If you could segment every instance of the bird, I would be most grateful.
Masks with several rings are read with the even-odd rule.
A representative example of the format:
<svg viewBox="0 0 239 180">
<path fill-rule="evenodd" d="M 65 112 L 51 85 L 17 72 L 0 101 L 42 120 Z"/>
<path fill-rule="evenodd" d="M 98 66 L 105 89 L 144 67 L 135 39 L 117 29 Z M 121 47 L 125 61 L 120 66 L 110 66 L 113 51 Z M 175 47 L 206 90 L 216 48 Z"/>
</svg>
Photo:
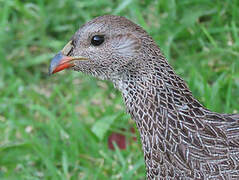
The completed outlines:
<svg viewBox="0 0 239 180">
<path fill-rule="evenodd" d="M 156 43 L 152 38 L 141 26 L 136 24 L 125 17 L 112 15 L 104 15 L 95 18 L 86 23 L 75 33 L 67 44 L 51 61 L 49 68 L 49 74 L 54 74 L 65 69 L 71 69 L 75 71 L 79 71 L 98 78 L 102 80 L 108 80 L 112 82 L 115 88 L 121 92 L 127 112 L 135 122 L 140 135 L 146 170 L 146 178 L 150 180 L 171 180 L 175 179 L 182 180 L 200 179 L 220 180 L 218 179 L 228 180 L 239 179 L 239 114 L 223 114 L 211 111 L 202 105 L 193 95 L 185 81 L 177 75 L 165 57 Z"/>
</svg>

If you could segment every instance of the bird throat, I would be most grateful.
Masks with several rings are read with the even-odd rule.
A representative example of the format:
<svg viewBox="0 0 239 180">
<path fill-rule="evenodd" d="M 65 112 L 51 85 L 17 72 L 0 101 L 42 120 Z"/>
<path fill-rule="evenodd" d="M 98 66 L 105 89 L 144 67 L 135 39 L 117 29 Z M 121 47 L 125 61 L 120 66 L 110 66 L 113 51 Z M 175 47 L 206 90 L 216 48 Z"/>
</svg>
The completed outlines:
<svg viewBox="0 0 239 180">
<path fill-rule="evenodd" d="M 184 137 L 190 144 L 191 140 L 188 133 L 188 128 L 195 129 L 193 117 L 202 116 L 206 109 L 193 97 L 186 84 L 181 78 L 176 75 L 168 63 L 163 58 L 159 58 L 148 61 L 144 68 L 138 71 L 132 72 L 122 75 L 119 81 L 114 82 L 115 86 L 121 91 L 124 99 L 127 111 L 135 122 L 140 133 L 141 141 L 144 153 L 145 163 L 147 170 L 147 175 L 148 179 L 153 179 L 156 177 L 180 177 L 186 175 L 184 169 L 191 169 L 186 166 L 188 166 L 187 157 L 187 144 L 181 142 Z M 181 135 L 182 131 L 185 136 Z M 192 113 L 191 109 L 195 109 Z"/>
</svg>

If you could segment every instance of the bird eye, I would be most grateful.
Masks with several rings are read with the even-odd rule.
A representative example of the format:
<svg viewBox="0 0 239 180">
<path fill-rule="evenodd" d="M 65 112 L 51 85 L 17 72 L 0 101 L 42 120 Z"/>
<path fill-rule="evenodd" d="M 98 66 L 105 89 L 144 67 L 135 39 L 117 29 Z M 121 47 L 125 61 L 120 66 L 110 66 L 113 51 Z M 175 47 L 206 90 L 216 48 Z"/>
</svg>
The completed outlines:
<svg viewBox="0 0 239 180">
<path fill-rule="evenodd" d="M 93 36 L 91 40 L 91 44 L 94 46 L 98 46 L 102 44 L 104 41 L 104 36 L 102 35 L 97 35 Z"/>
</svg>

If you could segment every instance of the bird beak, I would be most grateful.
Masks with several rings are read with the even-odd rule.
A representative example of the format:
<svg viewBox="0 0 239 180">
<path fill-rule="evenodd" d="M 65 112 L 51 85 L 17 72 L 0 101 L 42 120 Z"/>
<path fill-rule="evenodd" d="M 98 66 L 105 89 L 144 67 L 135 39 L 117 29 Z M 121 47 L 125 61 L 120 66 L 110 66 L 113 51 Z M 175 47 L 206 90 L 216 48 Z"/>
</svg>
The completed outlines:
<svg viewBox="0 0 239 180">
<path fill-rule="evenodd" d="M 69 53 L 73 47 L 72 48 L 71 40 L 63 49 L 62 51 L 61 51 L 57 54 L 55 56 L 51 61 L 49 69 L 49 75 L 50 75 L 63 70 L 71 67 L 74 66 L 74 61 L 79 60 L 88 60 L 86 59 L 88 58 L 79 56 L 75 57 L 63 55 Z"/>
</svg>

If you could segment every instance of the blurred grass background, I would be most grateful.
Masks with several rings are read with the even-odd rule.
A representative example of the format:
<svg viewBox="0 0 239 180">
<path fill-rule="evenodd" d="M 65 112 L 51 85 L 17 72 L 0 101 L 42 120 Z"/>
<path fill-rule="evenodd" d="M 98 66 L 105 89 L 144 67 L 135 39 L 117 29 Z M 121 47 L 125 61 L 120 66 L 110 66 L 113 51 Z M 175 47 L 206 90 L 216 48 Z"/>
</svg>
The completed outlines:
<svg viewBox="0 0 239 180">
<path fill-rule="evenodd" d="M 193 1 L 183 0 L 156 1 L 152 0 L 139 1 L 133 0 L 83 0 L 79 1 L 71 0 L 34 0 L 0 0 L 0 141 L 0 179 L 18 180 L 59 179 L 65 180 L 78 179 L 145 179 L 145 170 L 140 142 L 130 142 L 126 150 L 109 150 L 107 144 L 107 137 L 112 132 L 118 132 L 123 129 L 129 129 L 135 124 L 124 112 L 124 106 L 119 92 L 113 88 L 112 83 L 100 81 L 77 72 L 65 71 L 54 76 L 48 77 L 47 73 L 50 60 L 68 41 L 79 26 L 97 16 L 108 14 L 112 14 L 125 16 L 144 27 L 159 45 L 173 67 L 188 83 L 193 93 L 206 107 L 218 112 L 236 113 L 239 109 L 239 0 L 197 0 Z M 127 131 L 122 131 L 129 139 L 133 135 Z"/>
</svg>

